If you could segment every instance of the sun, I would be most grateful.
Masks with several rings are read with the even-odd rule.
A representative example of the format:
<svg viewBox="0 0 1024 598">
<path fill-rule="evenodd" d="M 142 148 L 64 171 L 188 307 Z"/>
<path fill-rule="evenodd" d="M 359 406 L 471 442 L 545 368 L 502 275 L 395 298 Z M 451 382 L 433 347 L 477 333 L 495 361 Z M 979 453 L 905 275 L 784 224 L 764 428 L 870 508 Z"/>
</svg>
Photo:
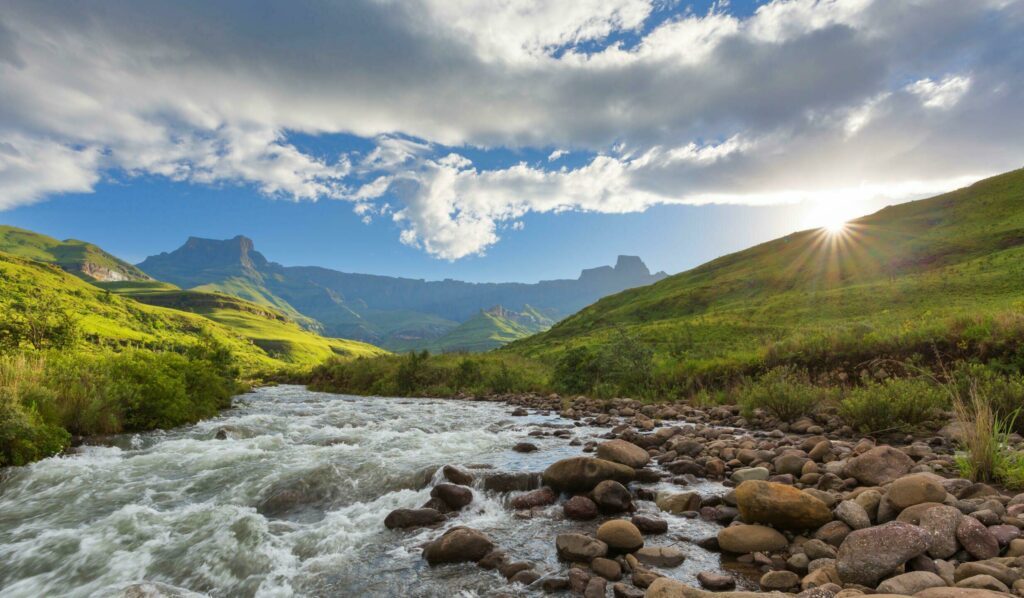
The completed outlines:
<svg viewBox="0 0 1024 598">
<path fill-rule="evenodd" d="M 836 219 L 831 219 L 825 222 L 822 227 L 829 235 L 839 235 L 846 231 L 848 227 L 848 223 L 845 219 L 835 218 Z"/>
</svg>

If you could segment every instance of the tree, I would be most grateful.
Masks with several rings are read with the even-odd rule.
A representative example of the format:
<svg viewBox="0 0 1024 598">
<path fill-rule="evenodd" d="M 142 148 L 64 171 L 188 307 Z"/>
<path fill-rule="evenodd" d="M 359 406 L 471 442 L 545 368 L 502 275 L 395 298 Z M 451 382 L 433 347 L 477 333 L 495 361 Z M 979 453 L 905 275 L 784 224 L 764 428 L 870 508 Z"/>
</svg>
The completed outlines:
<svg viewBox="0 0 1024 598">
<path fill-rule="evenodd" d="M 35 350 L 54 349 L 63 349 L 71 347 L 78 341 L 79 329 L 77 320 L 62 307 L 56 294 L 50 291 L 40 289 L 36 295 L 28 295 L 12 305 L 10 311 L 10 318 L 6 318 L 0 331 L 0 342 L 11 347 L 17 347 L 27 342 Z"/>
</svg>

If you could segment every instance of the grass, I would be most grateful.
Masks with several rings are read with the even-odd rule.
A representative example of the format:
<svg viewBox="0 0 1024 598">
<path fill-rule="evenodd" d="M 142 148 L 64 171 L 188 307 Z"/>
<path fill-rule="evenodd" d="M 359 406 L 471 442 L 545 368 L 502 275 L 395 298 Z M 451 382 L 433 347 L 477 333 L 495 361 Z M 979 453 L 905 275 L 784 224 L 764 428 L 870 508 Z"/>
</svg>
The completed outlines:
<svg viewBox="0 0 1024 598">
<path fill-rule="evenodd" d="M 72 239 L 61 241 L 41 234 L 10 226 L 0 225 L 0 251 L 32 260 L 56 264 L 63 269 L 89 280 L 93 280 L 102 272 L 110 272 L 129 279 L 144 281 L 150 278 L 133 265 L 117 258 L 92 244 Z"/>
</svg>

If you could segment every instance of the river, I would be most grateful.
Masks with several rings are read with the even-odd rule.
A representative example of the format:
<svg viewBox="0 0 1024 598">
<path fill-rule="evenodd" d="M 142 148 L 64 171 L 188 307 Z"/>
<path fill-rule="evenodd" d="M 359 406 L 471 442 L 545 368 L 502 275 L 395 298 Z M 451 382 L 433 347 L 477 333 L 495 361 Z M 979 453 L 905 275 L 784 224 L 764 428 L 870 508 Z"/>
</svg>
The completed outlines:
<svg viewBox="0 0 1024 598">
<path fill-rule="evenodd" d="M 553 436 L 528 436 L 534 430 L 570 429 L 579 440 L 595 439 L 607 429 L 580 427 L 555 415 L 510 416 L 510 407 L 496 403 L 422 399 L 382 399 L 317 393 L 298 386 L 265 387 L 236 398 L 235 406 L 214 419 L 174 430 L 113 437 L 62 456 L 4 472 L 0 489 L 0 594 L 7 598 L 51 596 L 118 596 L 126 586 L 143 581 L 163 583 L 182 595 L 239 596 L 478 596 L 537 593 L 521 586 L 509 586 L 499 574 L 468 565 L 429 568 L 419 554 L 421 545 L 440 534 L 440 530 L 391 531 L 382 526 L 385 515 L 397 507 L 418 507 L 428 499 L 431 474 L 439 465 L 490 466 L 492 471 L 539 471 L 559 458 L 580 454 L 580 447 Z M 562 520 L 559 505 L 534 518 L 520 518 L 504 504 L 508 497 L 476 489 L 474 502 L 445 526 L 466 525 L 483 531 L 515 558 L 535 562 L 540 573 L 564 571 L 554 553 L 554 537 L 562 531 L 591 531 L 597 526 Z M 718 526 L 696 519 L 668 516 L 670 533 L 655 543 L 666 544 L 713 534 Z M 668 574 L 690 582 L 697 571 L 719 568 L 718 556 L 682 542 L 689 559 Z M 542 450 L 525 454 L 512 451 L 511 446 L 528 439 Z M 302 497 L 267 508 L 268 495 Z M 711 483 L 696 486 L 702 492 L 722 491 Z M 642 511 L 657 511 L 652 503 L 640 502 Z"/>
</svg>

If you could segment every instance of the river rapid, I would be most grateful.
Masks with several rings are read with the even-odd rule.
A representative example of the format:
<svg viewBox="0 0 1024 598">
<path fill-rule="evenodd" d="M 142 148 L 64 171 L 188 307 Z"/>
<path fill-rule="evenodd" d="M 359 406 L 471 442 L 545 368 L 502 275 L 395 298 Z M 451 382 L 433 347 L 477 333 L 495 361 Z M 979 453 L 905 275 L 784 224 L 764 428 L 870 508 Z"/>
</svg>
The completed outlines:
<svg viewBox="0 0 1024 598">
<path fill-rule="evenodd" d="M 78 447 L 73 453 L 4 472 L 0 488 L 0 594 L 6 598 L 52 596 L 119 596 L 127 586 L 145 581 L 165 584 L 170 595 L 251 596 L 444 596 L 535 595 L 539 591 L 509 584 L 498 573 L 467 564 L 429 568 L 420 555 L 420 547 L 450 526 L 466 525 L 483 531 L 514 558 L 535 562 L 539 573 L 565 572 L 555 555 L 554 536 L 564 531 L 593 531 L 597 525 L 563 520 L 559 504 L 534 517 L 523 518 L 507 507 L 508 496 L 474 489 L 474 502 L 439 529 L 387 530 L 382 522 L 391 509 L 420 507 L 429 497 L 429 483 L 438 466 L 451 463 L 481 471 L 541 471 L 555 460 L 580 454 L 581 447 L 549 432 L 568 428 L 579 441 L 598 438 L 608 429 L 584 427 L 554 415 L 513 416 L 504 404 L 447 400 L 370 398 L 318 393 L 296 386 L 265 387 L 236 398 L 235 406 L 216 418 L 174 430 L 113 437 L 98 445 Z M 720 568 L 718 556 L 681 539 L 714 535 L 717 524 L 659 513 L 669 521 L 670 533 L 654 543 L 681 546 L 689 556 L 683 565 L 664 573 L 692 583 L 697 571 Z M 541 450 L 523 455 L 510 449 L 522 440 L 536 444 Z M 686 488 L 704 493 L 723 492 L 720 485 L 708 483 Z M 640 501 L 640 512 L 657 512 L 653 503 Z M 539 429 L 549 435 L 529 436 Z"/>
</svg>

